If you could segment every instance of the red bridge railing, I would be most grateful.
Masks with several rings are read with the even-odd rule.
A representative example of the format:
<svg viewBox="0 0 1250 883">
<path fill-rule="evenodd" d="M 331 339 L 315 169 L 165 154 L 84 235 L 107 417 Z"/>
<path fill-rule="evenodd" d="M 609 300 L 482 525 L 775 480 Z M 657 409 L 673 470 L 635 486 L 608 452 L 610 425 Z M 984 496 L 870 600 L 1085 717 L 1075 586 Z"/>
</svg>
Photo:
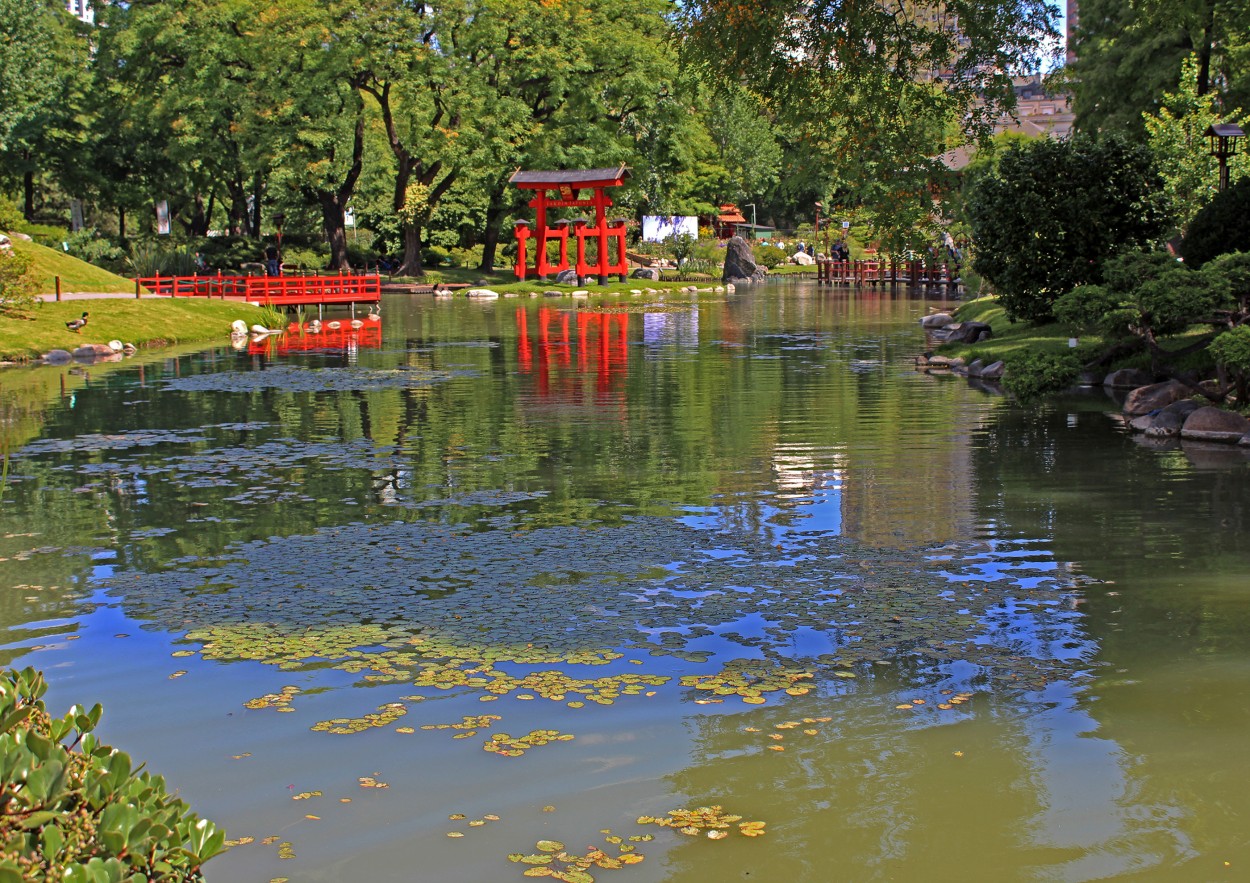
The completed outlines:
<svg viewBox="0 0 1250 883">
<path fill-rule="evenodd" d="M 135 278 L 134 282 L 156 294 L 173 297 L 237 298 L 267 306 L 372 303 L 380 302 L 381 280 L 378 274 L 346 274 L 307 276 L 160 276 Z"/>
</svg>

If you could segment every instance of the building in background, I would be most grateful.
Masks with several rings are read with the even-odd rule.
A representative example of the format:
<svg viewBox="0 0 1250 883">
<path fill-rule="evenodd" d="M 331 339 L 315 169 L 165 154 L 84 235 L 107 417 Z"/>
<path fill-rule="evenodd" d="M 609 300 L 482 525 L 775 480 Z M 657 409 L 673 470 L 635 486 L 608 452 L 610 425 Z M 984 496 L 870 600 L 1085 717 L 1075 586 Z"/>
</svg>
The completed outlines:
<svg viewBox="0 0 1250 883">
<path fill-rule="evenodd" d="M 67 8 L 69 12 L 77 18 L 85 23 L 90 24 L 94 24 L 94 11 L 91 6 L 90 0 L 67 0 Z"/>
</svg>

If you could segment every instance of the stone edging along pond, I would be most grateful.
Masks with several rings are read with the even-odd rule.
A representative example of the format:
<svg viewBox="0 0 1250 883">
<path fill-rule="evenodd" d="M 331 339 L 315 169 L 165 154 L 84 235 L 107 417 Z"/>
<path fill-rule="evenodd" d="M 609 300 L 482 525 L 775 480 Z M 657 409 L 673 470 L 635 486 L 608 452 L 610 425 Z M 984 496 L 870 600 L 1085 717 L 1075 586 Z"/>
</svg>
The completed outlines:
<svg viewBox="0 0 1250 883">
<path fill-rule="evenodd" d="M 1238 413 L 1195 400 L 1193 389 L 1174 379 L 1155 383 L 1153 375 L 1139 369 L 1121 369 L 1102 377 L 1082 376 L 1082 386 L 1101 386 L 1110 391 L 1125 394 L 1122 411 L 1126 426 L 1153 439 L 1179 439 L 1239 445 L 1250 449 L 1250 420 Z M 945 371 L 996 384 L 1006 373 L 1002 360 L 986 366 L 980 359 L 966 364 L 962 358 L 948 358 L 927 353 L 916 357 L 917 368 L 926 372 Z M 938 314 L 921 319 L 922 328 L 944 341 L 958 340 L 967 343 L 975 343 L 992 335 L 988 325 L 974 322 L 954 323 L 949 315 Z"/>
</svg>

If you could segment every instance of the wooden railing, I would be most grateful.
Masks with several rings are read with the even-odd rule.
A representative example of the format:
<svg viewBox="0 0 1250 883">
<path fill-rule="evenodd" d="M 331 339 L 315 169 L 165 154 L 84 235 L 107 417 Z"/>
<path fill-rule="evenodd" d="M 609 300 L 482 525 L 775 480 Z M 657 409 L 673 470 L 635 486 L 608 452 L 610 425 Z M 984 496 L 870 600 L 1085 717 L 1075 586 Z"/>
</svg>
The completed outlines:
<svg viewBox="0 0 1250 883">
<path fill-rule="evenodd" d="M 356 274 L 301 276 L 218 276 L 157 276 L 136 278 L 134 282 L 155 294 L 173 297 L 237 298 L 267 306 L 316 304 L 377 303 L 381 298 L 381 278 L 376 274 Z"/>
</svg>

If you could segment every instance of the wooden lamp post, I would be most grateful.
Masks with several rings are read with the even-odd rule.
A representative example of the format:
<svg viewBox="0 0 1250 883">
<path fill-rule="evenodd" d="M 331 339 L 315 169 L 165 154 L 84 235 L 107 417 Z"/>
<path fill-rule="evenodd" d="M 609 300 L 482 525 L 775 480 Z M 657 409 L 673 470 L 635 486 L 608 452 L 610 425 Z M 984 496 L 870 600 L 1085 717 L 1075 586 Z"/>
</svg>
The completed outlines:
<svg viewBox="0 0 1250 883">
<path fill-rule="evenodd" d="M 1237 154 L 1238 141 L 1246 135 L 1239 125 L 1226 123 L 1218 123 L 1210 126 L 1205 133 L 1210 142 L 1210 154 L 1219 160 L 1219 176 L 1218 191 L 1227 189 L 1229 182 L 1228 160 Z"/>
</svg>

